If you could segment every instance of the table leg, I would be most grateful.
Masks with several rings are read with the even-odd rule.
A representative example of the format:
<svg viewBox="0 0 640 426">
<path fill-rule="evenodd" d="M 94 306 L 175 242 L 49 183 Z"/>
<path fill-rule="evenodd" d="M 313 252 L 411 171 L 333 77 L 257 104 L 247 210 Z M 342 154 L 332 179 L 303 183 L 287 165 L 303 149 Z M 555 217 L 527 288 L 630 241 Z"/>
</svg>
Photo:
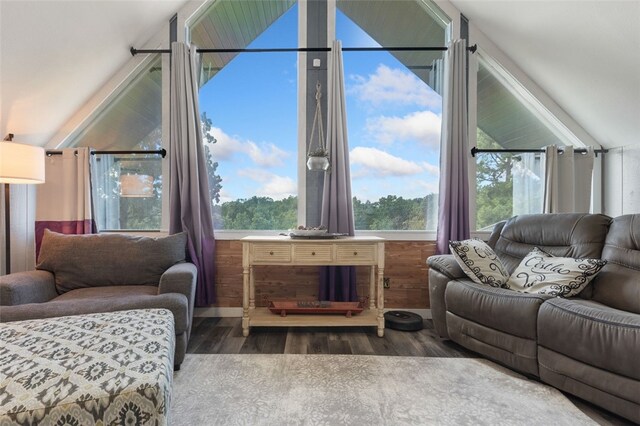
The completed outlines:
<svg viewBox="0 0 640 426">
<path fill-rule="evenodd" d="M 249 336 L 249 312 L 250 284 L 250 280 L 251 278 L 248 255 L 248 246 L 245 244 L 243 244 L 243 311 L 242 324 L 243 336 Z"/>
<path fill-rule="evenodd" d="M 375 274 L 376 266 L 371 266 L 370 275 L 370 281 L 369 302 L 369 309 L 372 309 L 371 310 L 375 309 L 376 297 L 376 279 Z"/>
<path fill-rule="evenodd" d="M 377 305 L 378 313 L 377 317 L 378 323 L 378 336 L 383 338 L 384 334 L 384 292 L 383 285 L 384 271 L 383 267 L 378 269 L 377 292 Z"/>
<path fill-rule="evenodd" d="M 252 265 L 249 269 L 249 309 L 255 309 L 256 306 L 255 301 L 255 287 L 254 268 Z"/>
</svg>

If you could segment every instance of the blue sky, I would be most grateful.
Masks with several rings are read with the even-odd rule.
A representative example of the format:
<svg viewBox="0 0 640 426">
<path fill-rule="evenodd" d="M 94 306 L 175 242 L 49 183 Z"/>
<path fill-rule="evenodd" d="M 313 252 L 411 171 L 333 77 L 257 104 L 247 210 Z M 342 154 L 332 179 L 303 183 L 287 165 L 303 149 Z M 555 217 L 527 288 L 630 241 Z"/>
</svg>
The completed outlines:
<svg viewBox="0 0 640 426">
<path fill-rule="evenodd" d="M 360 199 L 374 201 L 384 196 L 393 195 L 409 198 L 423 197 L 432 192 L 437 192 L 441 98 L 390 54 L 385 52 L 346 52 L 343 53 L 353 195 Z M 222 180 L 222 202 L 257 195 L 280 199 L 297 193 L 297 53 L 245 53 L 237 56 L 200 90 L 200 108 L 214 121 L 212 133 L 218 141 L 212 148 Z M 253 42 L 249 47 L 297 47 L 297 5 L 295 5 Z M 339 11 L 336 22 L 336 35 L 345 47 L 377 46 L 376 42 Z"/>
</svg>

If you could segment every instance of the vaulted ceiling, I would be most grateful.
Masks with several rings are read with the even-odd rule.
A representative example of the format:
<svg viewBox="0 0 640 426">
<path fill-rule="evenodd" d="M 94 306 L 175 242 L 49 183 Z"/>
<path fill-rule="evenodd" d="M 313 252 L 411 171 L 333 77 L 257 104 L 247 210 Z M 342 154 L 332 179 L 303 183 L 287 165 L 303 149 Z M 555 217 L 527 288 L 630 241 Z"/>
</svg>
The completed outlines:
<svg viewBox="0 0 640 426">
<path fill-rule="evenodd" d="M 608 147 L 640 144 L 640 0 L 618 1 L 539 1 L 517 0 L 508 1 L 450 0 L 469 19 L 570 116 L 601 144 Z M 130 59 L 129 46 L 143 46 L 183 4 L 186 0 L 126 1 L 0 0 L 0 137 L 11 131 L 24 142 L 45 145 L 62 125 Z M 394 16 L 391 7 L 388 17 L 378 25 L 389 25 L 389 31 L 417 35 L 424 29 L 406 29 Z M 351 0 L 340 0 L 342 10 L 355 10 L 366 2 Z M 388 0 L 386 7 L 395 2 Z"/>
</svg>

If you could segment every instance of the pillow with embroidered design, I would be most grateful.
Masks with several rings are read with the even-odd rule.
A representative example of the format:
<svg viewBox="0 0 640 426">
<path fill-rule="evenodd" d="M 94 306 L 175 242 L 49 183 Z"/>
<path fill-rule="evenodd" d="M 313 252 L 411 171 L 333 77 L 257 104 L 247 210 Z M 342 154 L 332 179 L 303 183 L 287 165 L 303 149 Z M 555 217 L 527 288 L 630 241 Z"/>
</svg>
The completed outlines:
<svg viewBox="0 0 640 426">
<path fill-rule="evenodd" d="M 579 259 L 567 257 L 557 257 L 539 248 L 535 247 L 530 253 L 526 255 L 508 280 L 507 284 L 513 290 L 526 293 L 545 294 L 560 297 L 570 297 L 575 296 L 581 292 L 606 264 L 607 260 L 595 259 Z"/>
<path fill-rule="evenodd" d="M 476 238 L 459 241 L 450 241 L 449 247 L 458 264 L 470 279 L 479 284 L 485 284 L 493 287 L 506 288 L 509 275 L 506 269 L 491 247 L 485 242 Z"/>
</svg>

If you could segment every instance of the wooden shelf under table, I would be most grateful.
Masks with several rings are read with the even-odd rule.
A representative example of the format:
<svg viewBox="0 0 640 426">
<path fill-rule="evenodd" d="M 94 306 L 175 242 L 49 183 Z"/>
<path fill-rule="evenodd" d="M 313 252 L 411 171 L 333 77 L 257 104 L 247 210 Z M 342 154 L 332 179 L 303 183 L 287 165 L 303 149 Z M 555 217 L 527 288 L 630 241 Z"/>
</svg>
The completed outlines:
<svg viewBox="0 0 640 426">
<path fill-rule="evenodd" d="M 249 326 L 265 326 L 286 327 L 307 326 L 311 327 L 318 326 L 329 327 L 334 326 L 338 327 L 351 326 L 378 326 L 377 310 L 365 309 L 360 313 L 347 317 L 343 314 L 289 314 L 284 317 L 273 313 L 267 308 L 255 308 L 250 310 L 250 321 Z"/>
</svg>

